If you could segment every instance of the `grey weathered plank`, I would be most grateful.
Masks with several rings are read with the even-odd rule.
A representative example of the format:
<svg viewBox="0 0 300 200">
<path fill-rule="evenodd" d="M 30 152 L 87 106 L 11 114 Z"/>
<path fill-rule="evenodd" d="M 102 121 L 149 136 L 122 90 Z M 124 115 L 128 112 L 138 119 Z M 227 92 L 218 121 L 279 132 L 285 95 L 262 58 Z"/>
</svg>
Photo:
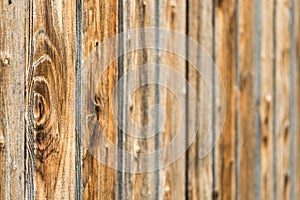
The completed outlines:
<svg viewBox="0 0 300 200">
<path fill-rule="evenodd" d="M 26 10 L 25 9 L 26 4 L 25 1 L 1 1 L 0 4 L 0 177 L 0 199 L 20 199 L 24 198 L 24 132 L 25 125 L 24 122 L 24 79 L 25 47 L 25 26 L 24 28 Z"/>
</svg>

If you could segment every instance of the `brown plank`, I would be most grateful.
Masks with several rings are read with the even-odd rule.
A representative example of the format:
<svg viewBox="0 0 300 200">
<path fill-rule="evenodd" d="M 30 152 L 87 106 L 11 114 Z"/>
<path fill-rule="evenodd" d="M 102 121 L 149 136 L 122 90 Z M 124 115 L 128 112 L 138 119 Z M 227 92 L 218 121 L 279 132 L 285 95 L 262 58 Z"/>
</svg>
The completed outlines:
<svg viewBox="0 0 300 200">
<path fill-rule="evenodd" d="M 273 74 L 274 47 L 273 42 L 274 30 L 273 32 L 274 22 L 273 16 L 274 8 L 274 0 L 265 0 L 261 2 L 261 14 L 262 18 L 261 25 L 261 36 L 260 69 L 257 73 L 261 74 L 260 90 L 259 107 L 260 130 L 261 138 L 260 142 L 261 172 L 260 182 L 261 199 L 274 199 L 274 190 L 273 186 L 275 180 L 273 175 L 274 173 L 274 167 L 273 150 L 274 146 L 273 141 L 273 107 L 274 103 L 273 94 L 273 83 L 274 79 Z"/>
<path fill-rule="evenodd" d="M 134 161 L 126 157 L 123 161 L 126 169 L 130 166 L 134 170 L 131 172 L 122 172 L 123 177 L 122 190 L 119 189 L 118 193 L 123 197 L 127 199 L 148 199 L 155 198 L 160 194 L 155 190 L 158 185 L 157 176 L 157 172 L 153 171 L 146 173 L 135 173 L 144 166 L 153 167 L 155 160 L 143 160 L 139 158 L 138 153 L 145 152 L 154 151 L 155 147 L 155 143 L 154 138 L 148 140 L 146 139 L 140 139 L 130 136 L 130 131 L 126 128 L 123 144 L 124 149 L 136 155 Z M 146 0 L 144 1 L 131 1 L 123 0 L 123 9 L 121 18 L 123 31 L 125 32 L 139 28 L 152 27 L 155 25 L 156 6 L 155 1 Z M 130 113 L 125 114 L 123 121 L 126 127 L 128 125 L 130 120 L 134 120 L 135 125 L 143 127 L 147 125 L 152 120 L 149 114 L 150 107 L 154 102 L 154 85 L 141 86 L 136 90 L 132 97 L 130 107 L 131 105 Z M 125 73 L 141 65 L 152 64 L 155 62 L 155 58 L 154 51 L 142 49 L 131 53 L 124 57 L 123 62 L 124 72 L 121 76 Z M 151 80 L 150 74 L 144 73 L 137 76 L 135 80 L 131 78 L 127 80 L 127 84 L 132 84 L 136 83 L 138 85 L 144 80 Z M 148 134 L 153 134 L 153 131 L 148 131 L 137 133 L 139 137 L 143 138 Z M 131 43 L 125 43 L 123 48 L 131 48 Z M 141 42 L 145 42 L 148 38 L 145 36 L 141 36 Z M 128 95 L 124 97 L 124 101 L 129 101 Z M 131 41 L 127 36 L 123 39 L 126 41 Z M 122 111 L 126 113 L 126 108 L 124 107 Z M 128 92 L 128 85 L 124 90 Z"/>
<path fill-rule="evenodd" d="M 208 92 L 206 84 L 212 85 L 212 77 L 204 82 L 203 78 L 195 70 L 193 66 L 189 66 L 189 81 L 197 94 L 200 108 L 199 113 L 195 110 L 194 104 L 188 104 L 189 114 L 189 123 L 188 121 L 189 130 L 193 131 L 197 125 L 196 119 L 199 123 L 197 139 L 190 148 L 188 154 L 189 154 L 188 167 L 188 192 L 187 197 L 191 199 L 212 199 L 213 187 L 213 169 L 212 167 L 213 155 L 212 151 L 205 158 L 199 158 L 199 152 L 205 137 L 208 133 L 209 124 L 212 122 L 212 116 L 208 104 L 212 103 L 208 98 Z M 191 0 L 189 3 L 189 10 L 188 32 L 189 36 L 195 40 L 200 44 L 202 49 L 198 49 L 198 51 L 204 51 L 212 58 L 213 42 L 213 1 L 197 1 Z M 208 71 L 207 74 L 212 73 L 213 67 L 205 65 L 208 61 L 202 59 L 207 59 L 200 56 L 202 54 L 199 52 L 198 65 Z"/>
<path fill-rule="evenodd" d="M 255 127 L 254 86 L 254 11 L 255 1 L 249 0 L 239 2 L 238 31 L 238 62 L 239 70 L 238 75 L 239 99 L 237 103 L 238 105 L 238 134 L 238 146 L 236 147 L 238 152 L 238 160 L 237 165 L 239 170 L 237 173 L 238 184 L 237 199 L 255 199 L 255 165 L 259 164 L 255 162 Z"/>
<path fill-rule="evenodd" d="M 131 136 L 130 130 L 126 129 L 124 132 L 123 148 L 136 155 L 134 161 L 129 157 L 124 157 L 124 168 L 132 168 L 133 172 L 122 172 L 123 179 L 122 190 L 119 189 L 118 193 L 126 199 L 149 199 L 158 197 L 158 192 L 155 190 L 158 185 L 158 181 L 157 172 L 153 171 L 146 173 L 135 173 L 144 166 L 149 166 L 150 169 L 154 166 L 155 160 L 141 159 L 138 154 L 144 152 L 154 151 L 155 147 L 154 137 L 148 140 L 143 138 L 149 134 L 153 134 L 154 130 L 152 131 L 148 130 L 137 133 L 141 139 Z M 123 31 L 125 32 L 139 28 L 152 27 L 155 25 L 155 12 L 156 5 L 154 1 L 144 0 L 146 1 L 131 1 L 123 0 L 123 9 L 121 18 Z M 124 95 L 124 101 L 129 101 L 129 95 L 131 95 L 130 113 L 126 112 L 127 108 L 123 107 L 123 113 L 127 113 L 124 115 L 123 122 L 127 128 L 130 120 L 134 121 L 135 125 L 145 127 L 151 120 L 155 120 L 149 115 L 150 107 L 154 102 L 154 85 L 148 85 L 138 88 L 133 94 Z M 122 76 L 127 72 L 132 70 L 140 65 L 151 64 L 155 63 L 155 58 L 154 51 L 143 49 L 130 53 L 123 58 L 123 74 L 119 74 Z M 139 85 L 143 80 L 151 80 L 152 78 L 149 73 L 138 74 L 134 80 L 131 76 L 127 81 L 126 84 L 135 84 Z M 145 42 L 148 38 L 144 35 L 141 35 L 141 43 Z M 124 48 L 130 48 L 132 44 L 129 42 L 124 44 Z M 131 41 L 127 34 L 124 39 L 126 41 Z M 126 94 L 128 91 L 128 85 L 124 90 Z"/>
<path fill-rule="evenodd" d="M 294 102 L 295 107 L 294 112 L 295 113 L 294 124 L 295 130 L 294 128 L 295 139 L 294 144 L 295 154 L 293 159 L 295 159 L 294 161 L 295 165 L 294 167 L 295 171 L 294 178 L 294 183 L 295 199 L 299 198 L 300 196 L 300 147 L 299 149 L 300 141 L 300 2 L 298 1 L 294 1 L 295 6 L 294 9 L 294 38 L 295 38 L 294 42 L 295 48 L 294 57 L 295 61 L 294 86 L 295 101 Z"/>
<path fill-rule="evenodd" d="M 24 95 L 24 68 L 25 58 L 24 49 L 25 45 L 24 36 L 25 32 L 24 28 L 25 18 L 25 1 L 1 1 L 0 4 L 0 83 L 0 177 L 0 199 L 24 199 L 24 147 Z"/>
<path fill-rule="evenodd" d="M 276 20 L 275 24 L 276 38 L 275 73 L 276 73 L 275 80 L 276 99 L 275 108 L 275 125 L 276 149 L 276 161 L 277 159 L 276 168 L 276 195 L 278 199 L 289 199 L 290 191 L 290 178 L 289 174 L 290 170 L 289 153 L 290 140 L 290 123 L 289 119 L 290 105 L 290 101 L 288 100 L 290 96 L 290 47 L 291 43 L 290 36 L 290 2 L 286 0 L 278 0 L 276 3 Z"/>
<path fill-rule="evenodd" d="M 231 0 L 229 1 L 215 1 L 215 42 L 215 61 L 220 71 L 223 80 L 226 93 L 226 118 L 222 133 L 215 149 L 214 168 L 214 190 L 213 195 L 215 199 L 235 199 L 235 123 L 235 98 L 236 94 L 235 87 L 235 73 L 236 75 L 235 66 L 237 57 L 236 52 L 236 13 L 236 4 L 235 0 Z M 221 122 L 216 113 L 216 125 L 219 126 Z M 219 108 L 217 104 L 215 108 Z"/>
<path fill-rule="evenodd" d="M 26 194 L 28 199 L 75 199 L 75 137 L 74 106 L 75 60 L 75 2 L 66 0 L 56 1 L 37 1 L 33 0 L 28 2 L 29 14 L 27 21 L 28 34 L 27 41 L 28 49 L 27 53 L 28 57 L 26 68 L 26 125 L 27 129 L 26 136 Z"/>
<path fill-rule="evenodd" d="M 82 19 L 83 33 L 82 48 L 83 46 L 83 60 L 90 59 L 91 55 L 93 55 L 97 46 L 100 46 L 105 39 L 116 34 L 118 30 L 118 1 L 88 0 L 90 1 L 83 1 Z M 113 199 L 117 198 L 117 185 L 116 180 L 117 176 L 117 172 L 100 162 L 100 158 L 86 149 L 84 149 L 82 157 L 83 168 L 82 172 L 83 182 L 83 199 Z M 99 80 L 95 94 L 91 94 L 91 91 L 87 91 L 85 87 L 82 90 L 82 95 L 94 97 L 95 104 L 90 105 L 95 115 L 95 123 L 99 123 L 104 135 L 111 141 L 115 143 L 117 139 L 117 130 L 114 124 L 113 111 L 113 104 L 110 98 L 117 76 L 117 65 L 114 61 L 101 77 L 89 77 L 87 78 Z M 87 136 L 87 131 L 91 134 L 98 134 L 89 130 L 83 130 L 83 138 L 84 148 L 91 146 L 98 135 L 92 135 L 88 138 L 84 138 Z M 107 55 L 103 52 L 97 57 L 91 57 L 95 59 L 95 62 L 102 62 Z M 102 70 L 100 69 L 94 68 L 98 66 L 94 66 L 91 70 Z M 95 146 L 97 152 L 98 145 Z M 105 155 L 100 155 L 104 157 Z"/>
</svg>

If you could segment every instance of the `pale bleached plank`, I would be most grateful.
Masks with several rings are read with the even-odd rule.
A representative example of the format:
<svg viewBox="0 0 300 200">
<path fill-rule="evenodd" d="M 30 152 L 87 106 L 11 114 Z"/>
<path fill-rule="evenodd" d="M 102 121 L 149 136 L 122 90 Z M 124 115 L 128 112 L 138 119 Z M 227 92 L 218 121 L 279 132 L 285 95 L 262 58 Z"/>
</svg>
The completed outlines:
<svg viewBox="0 0 300 200">
<path fill-rule="evenodd" d="M 290 176 L 289 147 L 291 143 L 290 140 L 290 123 L 289 119 L 290 107 L 290 101 L 288 100 L 290 96 L 290 47 L 291 43 L 290 36 L 290 2 L 287 0 L 276 0 L 275 29 L 276 33 L 275 66 L 275 108 L 274 112 L 275 120 L 276 154 L 275 153 L 276 161 L 276 195 L 278 199 L 289 199 L 290 195 Z"/>
<path fill-rule="evenodd" d="M 28 7 L 29 13 L 26 25 L 28 29 L 27 41 L 28 49 L 27 53 L 28 57 L 28 61 L 25 69 L 26 81 L 26 174 L 26 197 L 29 199 L 75 199 L 75 122 L 74 118 L 75 68 L 75 2 L 67 0 L 55 1 L 44 1 L 42 2 L 33 0 L 28 2 Z"/>
<path fill-rule="evenodd" d="M 180 132 L 180 126 L 182 130 L 186 130 L 186 101 L 185 97 L 187 96 L 185 85 L 180 85 L 174 76 L 160 73 L 160 79 L 167 79 L 168 83 L 179 90 L 173 91 L 169 88 L 164 88 L 160 86 L 160 103 L 166 110 L 166 123 L 164 127 L 164 131 L 161 133 L 160 148 L 163 148 L 169 145 L 176 136 L 185 132 Z M 161 169 L 159 173 L 160 177 L 159 196 L 160 199 L 185 199 L 186 195 L 186 183 L 187 179 L 186 174 L 186 158 L 184 154 L 186 152 L 182 152 L 183 154 L 181 157 L 173 161 L 165 168 Z M 160 16 L 159 26 L 162 28 L 178 32 L 185 35 L 187 25 L 186 18 L 187 6 L 185 1 L 176 0 L 172 1 L 168 0 L 162 0 L 160 6 L 159 14 Z M 185 77 L 186 71 L 186 63 L 184 58 L 179 58 L 180 55 L 176 55 L 170 52 L 162 51 L 160 53 L 160 64 L 167 66 L 174 70 Z M 181 47 L 181 45 L 185 45 L 186 41 L 185 40 L 179 41 L 172 35 L 169 36 L 165 35 L 160 35 L 161 39 L 165 42 L 168 49 L 177 49 Z M 178 152 L 179 147 L 172 149 L 171 155 L 165 155 L 167 161 L 170 156 L 175 156 Z M 180 99 L 185 99 L 184 101 L 180 101 Z M 183 145 L 185 141 L 181 141 Z M 161 72 L 164 70 L 160 69 Z M 160 67 L 164 68 L 164 66 Z"/>
<path fill-rule="evenodd" d="M 273 84 L 274 78 L 273 73 L 274 67 L 273 62 L 274 64 L 274 28 L 273 30 L 274 24 L 273 14 L 274 10 L 274 0 L 265 0 L 261 2 L 261 14 L 262 18 L 261 25 L 261 37 L 260 68 L 258 73 L 260 73 L 260 92 L 259 105 L 260 133 L 260 154 L 261 162 L 260 171 L 261 169 L 260 185 L 261 199 L 274 199 L 274 189 L 273 187 L 275 179 L 274 178 L 274 165 L 273 150 L 274 146 L 273 141 L 273 124 L 274 112 L 273 114 L 274 98 L 273 100 L 274 88 Z"/>
<path fill-rule="evenodd" d="M 25 125 L 24 120 L 24 80 L 25 46 L 25 29 L 24 25 L 26 12 L 26 5 L 25 1 L 1 1 L 0 6 L 0 89 L 0 177 L 0 199 L 20 199 L 24 198 L 24 132 Z"/>
</svg>

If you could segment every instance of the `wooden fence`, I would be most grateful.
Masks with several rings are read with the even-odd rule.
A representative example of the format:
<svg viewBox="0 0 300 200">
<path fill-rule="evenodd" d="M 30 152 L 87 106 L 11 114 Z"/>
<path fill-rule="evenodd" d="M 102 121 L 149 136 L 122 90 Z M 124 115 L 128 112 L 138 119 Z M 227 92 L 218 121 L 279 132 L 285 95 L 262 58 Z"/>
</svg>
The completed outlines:
<svg viewBox="0 0 300 200">
<path fill-rule="evenodd" d="M 300 199 L 300 194 L 300 86 L 300 2 L 295 0 L 73 0 L 1 0 L 0 5 L 0 194 L 0 199 L 239 199 Z M 219 98 L 217 90 L 213 92 L 212 112 L 203 115 L 207 110 L 207 99 L 201 92 L 197 93 L 200 111 L 196 113 L 195 105 L 189 102 L 189 90 L 183 87 L 182 95 L 186 98 L 182 109 L 185 116 L 182 122 L 186 135 L 194 130 L 198 119 L 199 123 L 198 137 L 184 154 L 173 163 L 159 170 L 145 173 L 130 173 L 112 168 L 100 162 L 98 158 L 82 145 L 85 137 L 82 122 L 83 97 L 91 93 L 82 88 L 84 67 L 83 63 L 105 39 L 127 30 L 146 27 L 160 27 L 170 29 L 187 35 L 200 43 L 216 64 L 224 83 L 226 99 Z M 189 81 L 191 87 L 198 91 L 205 89 L 203 81 L 198 77 L 194 67 L 183 59 L 169 52 L 159 55 L 155 52 L 144 49 L 121 57 L 112 63 L 98 83 L 92 107 L 96 118 L 107 138 L 119 147 L 137 155 L 141 152 L 154 150 L 170 142 L 180 123 L 178 104 L 173 94 L 165 89 L 148 85 L 136 90 L 129 116 L 119 111 L 123 122 L 127 123 L 130 117 L 144 126 L 151 121 L 148 115 L 151 105 L 159 103 L 165 107 L 166 121 L 162 138 L 156 137 L 149 143 L 127 135 L 115 125 L 113 106 L 110 96 L 117 81 L 133 66 L 156 62 L 172 66 Z M 226 117 L 222 132 L 214 149 L 204 159 L 199 159 L 199 147 L 210 122 L 213 130 L 223 125 L 218 113 L 226 107 Z M 155 165 L 157 160 L 137 160 L 130 161 L 133 170 L 140 166 Z M 121 166 L 128 165 L 125 157 L 118 153 L 115 162 Z M 114 53 L 107 51 L 97 58 L 100 62 Z M 183 42 L 166 38 L 173 45 Z M 207 83 L 214 85 L 214 77 Z M 90 143 L 97 139 L 90 136 Z M 187 46 L 187 55 L 192 53 Z"/>
</svg>

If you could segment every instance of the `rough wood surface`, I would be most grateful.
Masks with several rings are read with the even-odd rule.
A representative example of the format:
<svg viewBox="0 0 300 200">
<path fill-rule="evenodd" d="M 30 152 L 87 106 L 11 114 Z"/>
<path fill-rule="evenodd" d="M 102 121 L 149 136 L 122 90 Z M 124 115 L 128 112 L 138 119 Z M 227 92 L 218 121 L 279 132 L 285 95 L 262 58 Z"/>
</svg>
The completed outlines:
<svg viewBox="0 0 300 200">
<path fill-rule="evenodd" d="M 294 14 L 295 19 L 294 24 L 295 50 L 294 54 L 295 58 L 295 81 L 294 85 L 295 99 L 294 105 L 295 104 L 295 139 L 294 144 L 295 142 L 295 154 L 293 159 L 295 159 L 295 176 L 294 180 L 295 180 L 294 184 L 295 188 L 295 196 L 294 194 L 295 199 L 300 197 L 300 192 L 300 147 L 299 149 L 300 141 L 300 3 L 297 1 L 295 1 L 295 5 L 294 9 L 295 15 Z"/>
<path fill-rule="evenodd" d="M 118 2 L 113 0 L 109 1 L 97 0 L 90 0 L 88 1 L 83 1 L 82 21 L 83 31 L 83 39 L 82 43 L 83 49 L 83 60 L 88 59 L 95 52 L 95 48 L 99 45 L 106 39 L 114 35 L 118 32 Z M 82 172 L 83 184 L 83 199 L 117 199 L 117 172 L 99 161 L 99 160 L 86 149 L 84 149 L 82 157 L 83 159 L 83 168 Z M 82 95 L 94 97 L 95 105 L 90 105 L 95 112 L 95 123 L 99 123 L 102 130 L 106 137 L 113 142 L 116 143 L 117 139 L 117 130 L 114 124 L 113 111 L 113 104 L 110 98 L 109 98 L 113 90 L 117 77 L 118 70 L 117 63 L 113 62 L 102 77 L 89 77 L 92 79 L 99 79 L 96 94 L 91 94 L 92 91 L 83 90 Z M 89 138 L 86 145 L 92 145 L 97 135 Z M 103 52 L 95 62 L 100 62 L 105 59 L 106 56 Z M 92 70 L 101 70 L 93 68 Z M 104 157 L 107 155 L 101 155 Z"/>
<path fill-rule="evenodd" d="M 274 43 L 273 45 L 274 37 L 273 39 L 274 34 L 273 30 L 274 24 L 273 14 L 274 10 L 274 0 L 265 0 L 260 3 L 261 11 L 260 16 L 264 16 L 261 22 L 261 28 L 260 43 L 259 47 L 261 48 L 259 60 L 260 69 L 256 70 L 255 73 L 260 73 L 260 83 L 259 102 L 258 106 L 259 112 L 260 138 L 260 156 L 261 160 L 260 173 L 260 183 L 261 199 L 274 199 L 274 190 L 273 186 L 274 182 L 274 163 L 273 150 L 274 146 L 273 141 L 274 141 L 273 134 L 273 122 L 274 114 L 273 109 L 274 101 L 273 97 L 274 89 L 273 85 L 274 77 L 272 76 L 274 67 L 273 63 L 274 57 Z"/>
<path fill-rule="evenodd" d="M 188 163 L 187 167 L 188 173 L 188 184 L 187 197 L 191 199 L 212 199 L 213 187 L 213 170 L 212 165 L 213 153 L 211 152 L 204 158 L 199 159 L 199 151 L 205 137 L 208 133 L 209 125 L 212 121 L 212 115 L 209 115 L 208 104 L 213 102 L 207 102 L 208 92 L 206 84 L 212 84 L 212 77 L 204 82 L 202 78 L 194 68 L 195 66 L 189 65 L 188 75 L 189 81 L 197 95 L 200 105 L 199 114 L 195 109 L 195 105 L 188 104 L 189 114 L 189 121 L 188 126 L 190 131 L 196 131 L 192 128 L 197 124 L 196 120 L 200 121 L 197 138 L 188 151 Z M 196 40 L 200 44 L 202 49 L 198 51 L 205 51 L 211 58 L 213 55 L 213 1 L 202 1 L 190 0 L 188 6 L 189 6 L 188 19 L 188 36 Z M 206 66 L 204 58 L 199 57 L 198 63 L 200 67 L 205 67 L 208 72 L 206 73 L 212 72 L 214 66 Z"/>
<path fill-rule="evenodd" d="M 24 120 L 24 69 L 25 55 L 24 50 L 25 44 L 24 39 L 25 29 L 24 31 L 25 15 L 25 1 L 14 2 L 8 1 L 1 1 L 0 4 L 0 199 L 20 199 L 24 198 L 24 132 L 25 127 Z"/>
<path fill-rule="evenodd" d="M 26 83 L 26 158 L 26 198 L 31 199 L 75 199 L 75 123 L 74 116 L 75 60 L 76 56 L 75 51 L 75 2 L 67 0 L 55 1 L 37 1 L 33 0 L 28 3 L 28 16 L 26 25 L 27 29 L 26 37 L 27 39 L 27 64 L 25 69 Z"/>
<path fill-rule="evenodd" d="M 279 199 L 290 199 L 290 189 L 291 185 L 289 151 L 290 139 L 290 121 L 289 117 L 290 111 L 290 102 L 289 100 L 291 91 L 290 90 L 290 47 L 291 43 L 290 34 L 290 2 L 286 0 L 276 0 L 275 25 L 275 37 L 276 41 L 275 58 L 275 96 L 274 94 L 275 102 L 275 129 L 276 153 L 275 151 L 276 164 L 275 168 L 276 172 L 276 176 L 275 180 L 276 184 L 276 197 Z"/>
<path fill-rule="evenodd" d="M 126 199 L 154 199 L 158 198 L 159 194 L 157 190 L 159 186 L 159 179 L 157 170 L 146 173 L 137 173 L 119 172 L 122 179 L 118 192 L 120 198 L 124 197 Z M 146 0 L 142 1 L 138 0 L 133 1 L 127 0 L 123 0 L 123 10 L 118 13 L 121 15 L 120 29 L 125 32 L 133 29 L 149 27 L 155 26 L 157 13 L 157 1 Z M 137 88 L 134 94 L 128 94 L 132 96 L 131 113 L 129 113 L 122 119 L 126 127 L 128 124 L 128 118 L 132 115 L 132 119 L 136 125 L 147 126 L 151 120 L 155 120 L 149 114 L 150 108 L 153 104 L 155 100 L 153 85 L 148 85 Z M 145 163 L 149 162 L 149 168 L 154 167 L 155 160 L 143 160 L 138 157 L 138 153 L 143 152 L 155 151 L 155 141 L 153 137 L 150 139 L 140 139 L 133 137 L 128 129 L 125 129 L 124 133 L 122 145 L 124 149 L 134 153 L 137 156 L 135 160 L 130 160 L 130 158 L 124 158 L 123 163 L 136 170 L 141 168 Z M 155 64 L 155 52 L 147 49 L 144 49 L 132 52 L 122 58 L 122 66 L 123 68 L 121 76 L 122 76 L 127 72 L 141 65 L 151 64 Z M 144 80 L 150 80 L 153 78 L 147 73 L 137 75 L 136 80 L 128 79 L 127 84 L 135 82 L 139 85 Z M 149 134 L 152 135 L 156 130 L 146 130 L 148 131 L 137 133 L 141 138 L 145 137 Z M 148 38 L 143 34 L 141 37 L 141 42 L 145 42 Z M 129 48 L 132 44 L 129 42 L 124 44 L 124 48 Z M 123 89 L 126 93 L 128 90 L 128 85 Z M 128 96 L 124 97 L 124 101 L 129 101 Z M 123 107 L 123 111 L 127 110 L 127 108 Z M 128 37 L 123 39 L 127 41 Z"/>
<path fill-rule="evenodd" d="M 235 0 L 228 1 L 215 1 L 214 10 L 215 10 L 214 19 L 215 29 L 214 27 L 215 37 L 214 45 L 215 61 L 220 70 L 221 75 L 223 79 L 226 92 L 226 118 L 222 134 L 215 149 L 214 168 L 214 185 L 213 198 L 222 199 L 234 199 L 236 196 L 236 185 L 237 173 L 235 167 L 237 161 L 235 159 L 235 135 L 235 117 L 236 101 L 236 96 L 237 94 L 239 99 L 239 92 L 235 84 L 236 69 L 237 55 L 236 51 L 237 23 L 236 15 L 237 9 Z M 216 123 L 220 123 L 220 119 L 216 117 Z M 218 95 L 216 91 L 216 97 Z"/>
<path fill-rule="evenodd" d="M 254 29 L 259 27 L 254 27 L 254 21 L 255 1 L 249 0 L 239 1 L 237 18 L 238 18 L 237 37 L 238 46 L 237 53 L 238 65 L 236 73 L 237 78 L 238 96 L 237 107 L 238 117 L 235 123 L 238 128 L 235 131 L 238 139 L 236 149 L 238 155 L 236 162 L 237 169 L 236 173 L 237 187 L 237 199 L 255 199 L 255 180 L 256 176 L 255 167 L 259 164 L 256 159 L 258 156 L 255 149 L 256 135 L 255 126 L 258 126 L 255 122 L 255 96 L 254 77 L 258 75 L 258 73 L 254 74 L 254 65 L 255 59 L 254 52 L 254 45 L 258 45 L 254 41 L 255 34 Z"/>
<path fill-rule="evenodd" d="M 2 0 L 0 6 L 0 199 L 279 199 L 300 199 L 300 193 L 300 99 L 300 3 L 296 0 L 216 0 L 210 1 L 188 0 L 72 0 L 44 1 L 32 0 L 26 1 Z M 132 52 L 113 61 L 100 78 L 96 76 L 99 70 L 97 64 L 105 63 L 110 56 L 129 48 L 135 43 L 130 34 L 124 35 L 115 48 L 96 49 L 108 38 L 124 31 L 146 27 L 158 27 L 170 29 L 187 35 L 198 42 L 206 53 L 213 58 L 220 72 L 226 92 L 226 102 L 221 98 L 220 85 L 216 85 L 217 70 L 206 68 L 205 73 L 214 75 L 205 82 L 192 65 L 174 53 L 151 49 L 144 49 Z M 151 161 L 139 159 L 139 153 L 153 151 L 168 145 L 178 132 L 180 122 L 186 132 L 182 144 L 189 143 L 191 133 L 199 126 L 197 138 L 188 150 L 179 159 L 162 169 L 145 173 L 130 173 L 124 170 L 134 171 L 144 167 L 152 169 L 168 159 L 180 149 L 177 145 L 170 154 L 156 154 Z M 215 148 L 205 158 L 199 159 L 199 151 L 210 124 L 215 138 L 217 127 L 222 126 L 221 112 L 226 105 L 226 118 L 222 133 Z M 117 104 L 112 97 L 116 83 L 131 70 L 143 64 L 154 64 L 155 74 L 148 72 L 126 80 Z M 111 142 L 122 149 L 134 153 L 135 157 L 128 157 L 121 151 L 111 158 L 107 147 L 105 152 L 98 148 L 98 127 Z M 167 65 L 186 78 L 197 95 L 200 111 L 191 99 L 192 91 L 168 74 L 163 73 L 163 68 L 159 64 Z M 152 84 L 142 86 L 131 94 L 127 94 L 131 84 L 164 79 L 182 92 L 176 94 L 168 88 Z M 129 135 L 129 119 L 142 127 L 154 121 L 155 127 L 139 133 L 142 138 L 152 134 L 151 139 L 142 139 Z M 185 48 L 190 46 L 184 41 L 177 41 L 171 37 L 163 36 L 156 30 L 153 42 L 157 46 L 162 42 L 175 49 L 185 42 Z M 159 135 L 153 136 L 162 117 L 150 112 L 155 104 L 160 104 L 165 110 L 166 122 Z M 96 59 L 89 77 L 84 77 L 86 66 L 81 62 L 90 58 Z M 213 102 L 209 102 L 207 84 L 213 84 Z M 101 161 L 109 162 L 113 159 L 120 170 L 115 170 Z M 207 64 L 200 53 L 196 60 L 201 66 Z M 82 85 L 95 82 L 97 86 L 86 89 Z M 86 120 L 83 108 L 93 112 Z M 186 57 L 196 54 L 189 49 L 185 49 Z M 123 125 L 120 130 L 116 119 L 120 119 Z M 92 101 L 87 103 L 83 97 L 91 97 Z M 185 99 L 179 106 L 178 97 Z M 142 38 L 145 43 L 148 39 L 145 33 Z M 89 127 L 82 125 L 88 119 Z"/>
</svg>

